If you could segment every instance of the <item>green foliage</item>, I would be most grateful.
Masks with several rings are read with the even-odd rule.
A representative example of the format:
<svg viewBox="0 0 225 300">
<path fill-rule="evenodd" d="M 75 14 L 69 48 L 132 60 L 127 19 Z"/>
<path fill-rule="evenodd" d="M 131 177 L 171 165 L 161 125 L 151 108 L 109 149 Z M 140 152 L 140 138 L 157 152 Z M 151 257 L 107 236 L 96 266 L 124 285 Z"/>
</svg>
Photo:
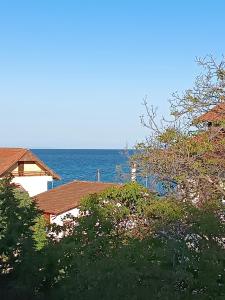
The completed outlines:
<svg viewBox="0 0 225 300">
<path fill-rule="evenodd" d="M 149 195 L 150 192 L 142 186 L 134 182 L 130 183 L 128 183 L 122 186 L 114 187 L 108 189 L 100 194 L 101 195 L 97 197 L 97 204 L 100 200 L 100 202 L 105 202 L 107 201 L 111 203 L 123 205 L 128 208 L 132 209 L 135 207 L 139 200 Z M 81 203 L 81 208 L 87 203 L 93 202 L 92 196 L 85 199 L 84 199 L 82 205 Z M 93 203 L 96 204 L 96 202 Z"/>
<path fill-rule="evenodd" d="M 223 241 L 225 227 L 224 222 L 224 210 L 220 203 L 214 200 L 200 207 L 166 198 L 159 198 L 142 187 L 136 184 L 129 184 L 108 190 L 103 193 L 91 195 L 83 200 L 82 211 L 89 214 L 76 219 L 77 224 L 70 233 L 58 242 L 50 240 L 46 244 L 40 237 L 33 242 L 40 244 L 39 251 L 28 251 L 29 255 L 25 255 L 16 278 L 10 282 L 16 287 L 23 299 L 63 299 L 67 300 L 78 299 L 174 299 L 223 299 L 225 295 L 225 275 L 224 271 L 225 259 Z M 125 226 L 131 222 L 132 226 Z M 29 233 L 33 237 L 33 230 Z M 44 224 L 43 219 L 39 223 Z"/>
<path fill-rule="evenodd" d="M 36 250 L 43 248 L 47 241 L 46 232 L 46 225 L 44 222 L 43 218 L 35 207 L 34 203 L 27 193 L 18 190 L 11 182 L 12 177 L 0 179 L 0 298 L 4 300 L 4 294 L 6 299 L 21 299 L 25 299 L 29 296 L 30 299 L 34 293 L 34 287 L 36 284 L 39 267 L 38 268 L 39 260 Z"/>
<path fill-rule="evenodd" d="M 15 199 L 18 204 L 18 206 L 29 214 L 29 218 L 31 218 L 31 225 L 30 230 L 31 228 L 33 233 L 32 235 L 34 242 L 35 249 L 38 250 L 42 249 L 47 243 L 47 223 L 44 217 L 36 208 L 32 200 L 29 196 L 28 193 L 22 191 L 22 192 L 17 189 L 14 189 L 13 191 L 15 198 Z M 26 218 L 22 218 L 21 216 L 21 220 L 25 223 Z M 33 225 L 32 224 L 33 221 Z"/>
<path fill-rule="evenodd" d="M 48 299 L 185 299 L 222 299 L 225 295 L 225 275 L 224 271 L 225 261 L 224 250 L 222 243 L 225 229 L 223 219 L 224 213 L 221 206 L 216 200 L 201 208 L 188 204 L 165 198 L 158 199 L 150 193 L 146 193 L 145 189 L 132 184 L 122 187 L 110 189 L 99 195 L 95 194 L 83 200 L 83 209 L 88 210 L 89 215 L 78 220 L 78 225 L 70 235 L 48 248 L 50 258 L 44 265 L 45 272 L 49 277 Z M 130 221 L 128 216 L 137 221 L 132 230 L 126 228 L 118 232 L 119 224 Z M 114 203 L 120 203 L 123 208 L 128 208 L 129 213 L 122 215 L 117 211 L 119 218 L 115 218 Z M 146 230 L 144 235 L 139 235 L 141 228 Z M 139 209 L 133 210 L 134 202 Z M 127 236 L 126 231 L 132 233 Z M 111 202 L 110 206 L 107 201 Z"/>
<path fill-rule="evenodd" d="M 33 238 L 35 242 L 35 247 L 37 250 L 41 250 L 44 246 L 46 246 L 48 241 L 47 236 L 47 223 L 43 215 L 40 215 L 36 217 L 34 221 L 35 221 L 35 223 L 32 228 L 33 230 Z"/>
<path fill-rule="evenodd" d="M 160 199 L 162 200 L 157 200 L 151 201 L 151 203 L 146 207 L 145 212 L 145 213 L 147 217 L 153 219 L 158 220 L 163 224 L 167 224 L 168 222 L 172 222 L 177 221 L 182 219 L 184 215 L 184 209 L 181 204 L 174 200 L 166 199 Z"/>
<path fill-rule="evenodd" d="M 166 128 L 168 129 L 164 129 L 166 130 L 158 136 L 158 140 L 163 143 L 168 144 L 173 144 L 177 142 L 183 137 L 181 133 L 179 132 L 174 128 Z"/>
<path fill-rule="evenodd" d="M 92 195 L 82 200 L 81 207 L 80 206 L 82 212 L 88 211 L 90 215 L 98 215 L 99 220 L 104 220 L 104 222 L 108 221 L 111 225 L 113 224 L 117 224 L 116 230 L 119 230 L 119 224 L 124 220 L 133 219 L 142 213 L 142 207 L 144 203 L 148 202 L 149 198 L 153 197 L 153 194 L 146 189 L 142 186 L 136 183 L 128 183 L 122 186 L 114 187 L 108 189 L 99 195 Z"/>
<path fill-rule="evenodd" d="M 11 178 L 10 178 L 0 180 L 0 248 L 1 272 L 4 272 L 8 269 L 15 267 L 15 264 L 19 263 L 21 255 L 26 247 L 33 247 L 31 225 L 32 227 L 34 223 L 35 211 L 33 206 L 26 196 L 23 198 L 21 193 L 17 192 L 15 194 L 15 188 L 10 183 Z"/>
</svg>

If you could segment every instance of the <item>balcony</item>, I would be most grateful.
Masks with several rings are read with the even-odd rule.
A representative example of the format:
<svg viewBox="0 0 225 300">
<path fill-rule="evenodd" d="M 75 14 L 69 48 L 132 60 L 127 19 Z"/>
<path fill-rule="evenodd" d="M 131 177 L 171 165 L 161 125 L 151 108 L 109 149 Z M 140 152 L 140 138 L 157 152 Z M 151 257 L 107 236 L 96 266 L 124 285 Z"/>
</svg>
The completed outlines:
<svg viewBox="0 0 225 300">
<path fill-rule="evenodd" d="M 14 171 L 11 173 L 14 177 L 23 176 L 48 176 L 49 174 L 47 172 L 43 171 Z"/>
</svg>

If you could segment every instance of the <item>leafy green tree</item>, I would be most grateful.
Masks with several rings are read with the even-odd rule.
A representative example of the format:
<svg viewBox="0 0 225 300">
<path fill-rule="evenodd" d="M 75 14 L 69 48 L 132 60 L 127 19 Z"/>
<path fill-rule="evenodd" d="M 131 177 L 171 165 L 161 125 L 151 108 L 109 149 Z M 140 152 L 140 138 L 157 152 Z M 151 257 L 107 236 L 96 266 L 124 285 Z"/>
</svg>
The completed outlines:
<svg viewBox="0 0 225 300">
<path fill-rule="evenodd" d="M 25 284 L 26 281 L 30 281 L 35 272 L 36 263 L 36 252 L 46 245 L 47 241 L 46 225 L 42 216 L 36 208 L 34 203 L 27 193 L 21 191 L 11 183 L 12 178 L 8 177 L 0 180 L 0 281 L 4 287 L 4 290 L 8 298 L 10 294 L 12 297 L 23 291 L 28 291 L 30 287 Z"/>
<path fill-rule="evenodd" d="M 225 189 L 223 189 L 225 161 L 225 137 L 224 133 L 225 115 L 225 63 L 224 59 L 218 64 L 211 56 L 197 61 L 199 65 L 203 68 L 203 72 L 196 79 L 193 88 L 188 89 L 180 95 L 176 93 L 172 97 L 170 109 L 170 116 L 164 118 L 158 122 L 156 109 L 148 104 L 146 99 L 143 101 L 146 108 L 146 116 L 141 117 L 143 125 L 149 127 L 149 136 L 146 143 L 141 143 L 137 145 L 138 154 L 132 158 L 136 163 L 143 174 L 152 174 L 156 180 L 162 182 L 174 195 L 177 199 L 185 201 L 191 201 L 195 200 L 199 203 L 210 200 L 217 197 L 221 198 L 225 196 Z M 209 122 L 201 121 L 200 116 L 216 106 L 217 105 L 215 121 Z M 176 190 L 171 182 L 177 182 Z"/>
<path fill-rule="evenodd" d="M 225 234 L 224 209 L 221 203 L 215 200 L 205 203 L 200 207 L 188 202 L 179 202 L 175 198 L 159 197 L 134 183 L 112 188 L 100 194 L 93 194 L 83 200 L 80 208 L 84 216 L 74 219 L 76 226 L 68 228 L 66 236 L 59 241 L 50 240 L 39 252 L 34 250 L 35 239 L 33 242 L 33 249 L 21 258 L 20 268 L 15 268 L 17 271 L 10 281 L 11 287 L 16 288 L 16 293 L 11 293 L 12 298 L 25 299 L 149 299 L 223 299 L 225 295 L 225 275 L 224 270 L 225 262 L 223 238 Z"/>
<path fill-rule="evenodd" d="M 188 299 L 222 299 L 225 295 L 225 275 L 224 270 L 225 260 L 223 242 L 225 231 L 223 206 L 218 201 L 212 201 L 198 207 L 190 203 L 180 202 L 172 198 L 159 198 L 136 184 L 129 184 L 122 187 L 110 189 L 103 193 L 92 195 L 83 200 L 81 210 L 89 215 L 77 219 L 77 224 L 71 232 L 58 243 L 50 244 L 47 249 L 46 256 L 47 260 L 43 264 L 42 271 L 45 276 L 45 282 L 39 290 L 49 299 Z"/>
</svg>

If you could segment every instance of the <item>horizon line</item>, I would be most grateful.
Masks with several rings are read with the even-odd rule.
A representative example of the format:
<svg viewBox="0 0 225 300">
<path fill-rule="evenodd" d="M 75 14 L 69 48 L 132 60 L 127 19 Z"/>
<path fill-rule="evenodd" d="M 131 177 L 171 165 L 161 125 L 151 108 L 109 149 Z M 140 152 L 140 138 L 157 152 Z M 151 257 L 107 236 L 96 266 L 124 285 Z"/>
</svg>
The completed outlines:
<svg viewBox="0 0 225 300">
<path fill-rule="evenodd" d="M 136 150 L 133 148 L 57 148 L 41 147 L 32 147 L 28 149 L 37 150 Z"/>
</svg>

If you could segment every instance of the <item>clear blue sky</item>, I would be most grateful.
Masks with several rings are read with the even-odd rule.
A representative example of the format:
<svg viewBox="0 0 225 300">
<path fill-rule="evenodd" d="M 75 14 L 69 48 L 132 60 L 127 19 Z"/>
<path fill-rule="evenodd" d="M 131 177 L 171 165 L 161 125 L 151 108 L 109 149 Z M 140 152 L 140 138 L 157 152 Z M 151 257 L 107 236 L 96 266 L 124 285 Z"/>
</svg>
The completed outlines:
<svg viewBox="0 0 225 300">
<path fill-rule="evenodd" d="M 0 146 L 14 146 L 48 148 L 124 148 L 127 142 L 130 147 L 137 141 L 141 141 L 149 132 L 140 125 L 139 117 L 144 111 L 141 101 L 147 93 L 151 103 L 158 106 L 160 113 L 168 113 L 168 100 L 173 91 L 180 91 L 191 86 L 198 71 L 194 57 L 212 54 L 219 58 L 225 51 L 225 1 L 207 0 L 166 1 L 122 0 L 101 1 L 51 0 L 21 1 L 0 0 L 0 138 Z"/>
</svg>

